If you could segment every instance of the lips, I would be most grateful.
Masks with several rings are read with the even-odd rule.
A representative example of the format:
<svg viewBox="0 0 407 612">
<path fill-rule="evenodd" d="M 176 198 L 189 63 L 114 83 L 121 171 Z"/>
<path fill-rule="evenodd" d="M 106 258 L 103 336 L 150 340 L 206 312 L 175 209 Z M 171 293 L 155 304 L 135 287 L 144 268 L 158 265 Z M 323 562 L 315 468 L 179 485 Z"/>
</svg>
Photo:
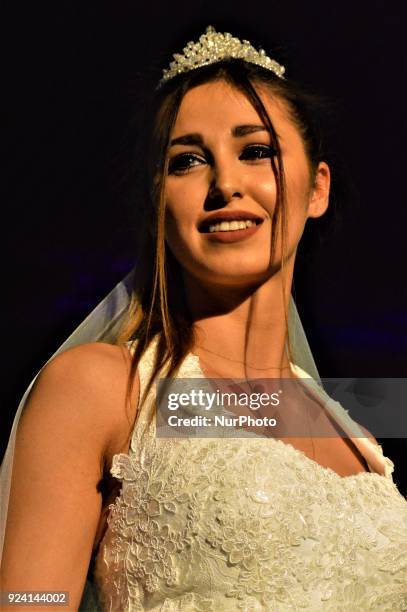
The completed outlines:
<svg viewBox="0 0 407 612">
<path fill-rule="evenodd" d="M 244 229 L 239 229 L 227 231 L 214 231 L 206 233 L 205 236 L 206 240 L 210 241 L 210 242 L 219 244 L 224 243 L 228 244 L 233 243 L 239 243 L 248 239 L 256 233 L 260 231 L 261 223 L 257 224 L 253 222 L 252 226 Z"/>
<path fill-rule="evenodd" d="M 231 222 L 232 221 L 241 221 L 250 220 L 257 225 L 261 224 L 263 221 L 263 219 L 257 215 L 254 214 L 247 211 L 224 211 L 211 214 L 206 217 L 199 223 L 198 228 L 199 233 L 208 233 L 211 225 L 215 225 L 220 223 L 223 221 Z"/>
</svg>

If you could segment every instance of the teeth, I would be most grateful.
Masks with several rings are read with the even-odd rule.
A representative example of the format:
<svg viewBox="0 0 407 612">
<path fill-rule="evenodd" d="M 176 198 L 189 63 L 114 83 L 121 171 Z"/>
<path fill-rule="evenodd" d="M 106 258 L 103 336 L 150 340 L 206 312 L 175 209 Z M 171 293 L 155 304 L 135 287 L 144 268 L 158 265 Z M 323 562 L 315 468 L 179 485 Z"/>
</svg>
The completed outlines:
<svg viewBox="0 0 407 612">
<path fill-rule="evenodd" d="M 255 222 L 251 220 L 234 220 L 230 222 L 226 221 L 222 221 L 221 223 L 215 224 L 209 226 L 209 232 L 224 231 L 231 231 L 248 228 L 255 224 Z"/>
</svg>

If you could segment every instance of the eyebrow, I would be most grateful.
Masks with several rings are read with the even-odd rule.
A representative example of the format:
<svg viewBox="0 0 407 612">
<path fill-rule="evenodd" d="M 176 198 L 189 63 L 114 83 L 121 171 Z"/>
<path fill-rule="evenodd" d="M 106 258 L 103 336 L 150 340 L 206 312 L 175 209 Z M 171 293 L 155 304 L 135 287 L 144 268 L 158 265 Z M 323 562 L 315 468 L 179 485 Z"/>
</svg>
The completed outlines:
<svg viewBox="0 0 407 612">
<path fill-rule="evenodd" d="M 233 137 L 237 138 L 246 136 L 246 135 L 261 131 L 266 132 L 270 131 L 263 125 L 246 124 L 248 125 L 240 125 L 233 127 L 231 132 Z M 200 133 L 191 133 L 176 138 L 171 140 L 170 147 L 178 144 L 185 145 L 194 145 L 203 146 L 203 139 Z"/>
</svg>

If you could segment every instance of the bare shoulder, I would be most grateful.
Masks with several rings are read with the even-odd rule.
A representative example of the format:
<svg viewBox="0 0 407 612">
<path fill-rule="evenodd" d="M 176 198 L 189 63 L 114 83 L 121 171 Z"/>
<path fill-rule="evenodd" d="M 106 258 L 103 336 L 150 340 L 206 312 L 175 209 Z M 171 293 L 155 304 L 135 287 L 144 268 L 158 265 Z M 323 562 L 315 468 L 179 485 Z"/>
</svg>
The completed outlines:
<svg viewBox="0 0 407 612">
<path fill-rule="evenodd" d="M 129 351 L 123 346 L 113 345 L 101 342 L 94 342 L 80 345 L 67 350 L 59 354 L 49 361 L 43 369 L 40 376 L 55 376 L 68 377 L 73 374 L 80 379 L 81 383 L 92 379 L 94 383 L 102 382 L 102 374 L 106 374 L 110 370 L 114 369 L 117 375 L 117 369 L 121 369 L 129 364 L 130 358 Z"/>
<path fill-rule="evenodd" d="M 138 376 L 136 376 L 131 401 L 132 414 L 126 404 L 126 393 L 131 361 L 130 353 L 126 347 L 96 342 L 78 346 L 67 350 L 53 358 L 41 371 L 31 393 L 23 418 L 50 424 L 54 423 L 57 428 L 67 432 L 75 430 L 79 437 L 87 435 L 89 448 L 96 449 L 91 440 L 101 452 L 101 461 L 111 448 L 116 449 L 117 445 L 124 444 L 129 434 L 129 428 L 137 407 L 138 389 Z"/>
</svg>

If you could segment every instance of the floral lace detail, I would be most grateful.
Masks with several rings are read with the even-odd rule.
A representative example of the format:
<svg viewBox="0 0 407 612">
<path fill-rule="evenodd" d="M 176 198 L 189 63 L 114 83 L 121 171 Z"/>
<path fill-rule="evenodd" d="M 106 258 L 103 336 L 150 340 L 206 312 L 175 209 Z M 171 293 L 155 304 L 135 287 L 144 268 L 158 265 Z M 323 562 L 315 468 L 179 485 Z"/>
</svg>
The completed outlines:
<svg viewBox="0 0 407 612">
<path fill-rule="evenodd" d="M 119 454 L 114 457 L 111 472 L 122 484 L 121 493 L 109 508 L 108 527 L 96 558 L 95 576 L 104 609 L 131 612 L 146 610 L 171 612 L 176 611 L 250 612 L 307 610 L 311 611 L 407 610 L 407 503 L 391 480 L 375 473 L 363 473 L 341 479 L 334 471 L 322 467 L 288 444 L 274 439 L 161 439 L 155 437 L 155 423 L 147 418 L 148 404 L 134 431 L 129 455 Z M 181 367 L 179 377 L 199 377 L 197 360 L 190 355 Z M 144 359 L 140 371 L 141 385 L 145 384 L 152 361 L 150 352 Z M 148 401 L 154 402 L 154 388 Z"/>
</svg>

